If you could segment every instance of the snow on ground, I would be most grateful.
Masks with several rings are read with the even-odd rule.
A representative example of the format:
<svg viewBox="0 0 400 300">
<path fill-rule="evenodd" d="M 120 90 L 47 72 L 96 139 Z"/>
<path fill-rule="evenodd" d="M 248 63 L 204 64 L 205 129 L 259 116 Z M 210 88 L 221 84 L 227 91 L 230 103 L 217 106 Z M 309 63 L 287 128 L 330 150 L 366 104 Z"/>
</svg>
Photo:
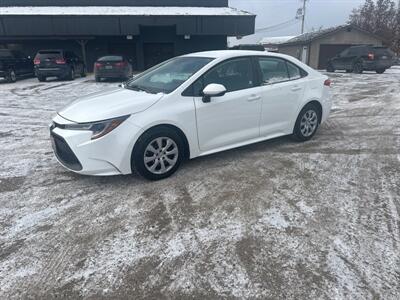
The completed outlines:
<svg viewBox="0 0 400 300">
<path fill-rule="evenodd" d="M 175 176 L 160 182 L 148 182 L 136 176 L 122 176 L 102 178 L 80 176 L 64 170 L 56 161 L 51 150 L 47 125 L 56 111 L 80 95 L 98 91 L 118 83 L 95 83 L 92 77 L 68 82 L 53 81 L 44 84 L 30 78 L 14 84 L 0 84 L 0 299 L 104 298 L 125 299 L 174 299 L 179 298 L 212 299 L 231 298 L 266 299 L 398 299 L 400 294 L 400 255 L 400 69 L 393 69 L 382 75 L 370 73 L 360 75 L 337 73 L 330 75 L 334 81 L 334 112 L 312 141 L 301 144 L 282 138 L 194 160 L 185 164 Z"/>
</svg>

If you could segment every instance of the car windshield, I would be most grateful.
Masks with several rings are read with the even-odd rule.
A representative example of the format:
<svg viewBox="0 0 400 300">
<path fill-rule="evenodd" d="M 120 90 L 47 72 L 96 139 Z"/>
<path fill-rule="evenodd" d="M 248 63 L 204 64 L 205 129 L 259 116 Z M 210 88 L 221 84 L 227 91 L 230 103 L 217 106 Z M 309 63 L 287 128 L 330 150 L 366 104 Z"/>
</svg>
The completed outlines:
<svg viewBox="0 0 400 300">
<path fill-rule="evenodd" d="M 118 62 L 123 61 L 123 57 L 121 56 L 104 56 L 106 57 L 102 57 L 97 60 L 100 62 Z"/>
<path fill-rule="evenodd" d="M 125 85 L 126 89 L 141 90 L 151 93 L 170 93 L 177 88 L 203 67 L 213 60 L 213 58 L 201 57 L 177 57 L 160 64 L 148 70 L 134 78 Z"/>
</svg>

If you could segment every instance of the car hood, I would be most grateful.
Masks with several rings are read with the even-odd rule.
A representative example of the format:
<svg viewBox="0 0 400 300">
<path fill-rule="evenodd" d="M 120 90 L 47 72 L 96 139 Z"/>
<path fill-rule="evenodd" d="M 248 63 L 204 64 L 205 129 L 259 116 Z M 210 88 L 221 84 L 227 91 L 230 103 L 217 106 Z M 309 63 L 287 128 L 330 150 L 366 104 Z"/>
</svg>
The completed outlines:
<svg viewBox="0 0 400 300">
<path fill-rule="evenodd" d="M 58 114 L 68 120 L 79 123 L 99 121 L 141 112 L 145 110 L 162 98 L 165 94 L 151 94 L 141 91 L 134 91 L 122 88 L 112 88 L 107 90 L 89 95 L 81 98 L 75 101 L 60 111 Z"/>
</svg>

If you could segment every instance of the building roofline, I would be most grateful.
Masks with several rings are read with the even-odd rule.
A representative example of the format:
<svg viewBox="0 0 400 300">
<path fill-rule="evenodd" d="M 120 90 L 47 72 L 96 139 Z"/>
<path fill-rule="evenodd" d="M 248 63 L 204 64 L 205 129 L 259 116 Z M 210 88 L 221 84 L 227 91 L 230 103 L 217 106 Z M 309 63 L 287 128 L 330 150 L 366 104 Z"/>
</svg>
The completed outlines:
<svg viewBox="0 0 400 300">
<path fill-rule="evenodd" d="M 343 30 L 353 29 L 370 35 L 376 37 L 377 39 L 384 40 L 379 36 L 374 33 L 367 31 L 363 29 L 358 26 L 352 24 L 348 24 L 346 25 L 342 25 L 335 28 L 331 28 L 333 30 L 326 32 L 321 32 L 321 34 L 317 34 L 307 39 L 301 40 L 294 40 L 300 38 L 302 35 L 300 35 L 292 39 L 293 41 L 290 40 L 284 43 L 281 43 L 280 46 L 291 46 L 308 44 L 314 41 L 334 34 Z M 304 34 L 303 35 L 310 34 L 310 32 Z"/>
</svg>

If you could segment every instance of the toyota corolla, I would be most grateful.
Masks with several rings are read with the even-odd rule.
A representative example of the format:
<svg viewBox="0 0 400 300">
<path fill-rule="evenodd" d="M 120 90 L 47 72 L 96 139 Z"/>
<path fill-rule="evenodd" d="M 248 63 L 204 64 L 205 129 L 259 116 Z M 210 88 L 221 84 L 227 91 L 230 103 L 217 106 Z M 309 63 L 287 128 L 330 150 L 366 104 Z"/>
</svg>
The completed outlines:
<svg viewBox="0 0 400 300">
<path fill-rule="evenodd" d="M 121 86 L 81 98 L 60 111 L 53 120 L 50 130 L 55 155 L 61 164 L 68 169 L 81 174 L 92 175 L 109 175 L 137 173 L 151 180 L 163 179 L 173 174 L 185 159 L 190 159 L 290 134 L 299 141 L 307 141 L 315 135 L 319 126 L 328 118 L 331 108 L 330 79 L 289 56 L 267 52 L 226 50 L 196 53 L 173 58 L 142 73 Z"/>
</svg>

